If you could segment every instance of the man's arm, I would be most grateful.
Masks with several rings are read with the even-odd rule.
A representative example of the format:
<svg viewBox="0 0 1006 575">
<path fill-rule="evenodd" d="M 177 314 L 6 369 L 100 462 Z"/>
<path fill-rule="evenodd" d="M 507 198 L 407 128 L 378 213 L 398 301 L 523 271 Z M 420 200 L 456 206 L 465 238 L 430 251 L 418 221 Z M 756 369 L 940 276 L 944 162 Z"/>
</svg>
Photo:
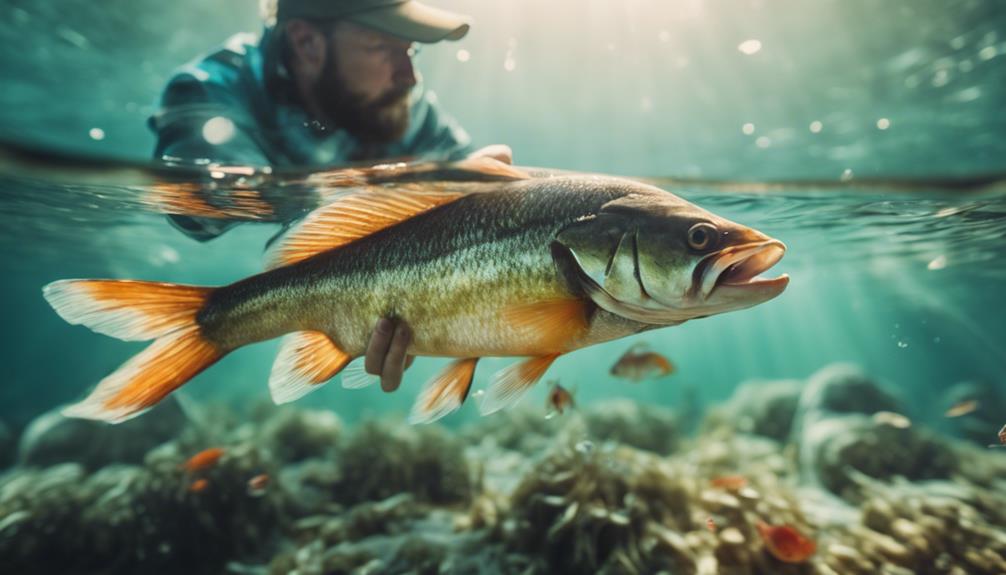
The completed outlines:
<svg viewBox="0 0 1006 575">
<path fill-rule="evenodd" d="M 148 123 L 157 134 L 157 142 L 154 153 L 156 159 L 184 162 L 207 161 L 219 164 L 265 166 L 271 163 L 249 131 L 254 129 L 254 123 L 246 114 L 241 104 L 222 87 L 198 79 L 196 73 L 180 73 L 170 81 L 162 96 L 161 109 Z M 207 241 L 217 237 L 240 222 L 179 215 L 170 215 L 169 220 L 175 227 L 190 237 L 199 241 Z"/>
</svg>

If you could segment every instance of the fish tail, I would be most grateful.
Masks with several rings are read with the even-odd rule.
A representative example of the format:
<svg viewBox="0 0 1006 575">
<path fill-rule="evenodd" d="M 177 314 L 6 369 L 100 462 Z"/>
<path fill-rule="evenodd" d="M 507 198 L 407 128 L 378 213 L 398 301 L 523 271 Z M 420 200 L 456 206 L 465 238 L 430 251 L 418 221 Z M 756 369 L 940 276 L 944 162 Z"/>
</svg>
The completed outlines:
<svg viewBox="0 0 1006 575">
<path fill-rule="evenodd" d="M 130 341 L 155 340 L 145 350 L 134 356 L 113 373 L 102 380 L 86 399 L 64 409 L 63 415 L 118 423 L 139 415 L 218 360 L 227 352 L 205 338 L 196 319 L 214 288 L 128 280 L 62 280 L 47 285 L 43 290 L 44 297 L 61 317 L 71 324 L 85 326 L 99 333 Z"/>
</svg>

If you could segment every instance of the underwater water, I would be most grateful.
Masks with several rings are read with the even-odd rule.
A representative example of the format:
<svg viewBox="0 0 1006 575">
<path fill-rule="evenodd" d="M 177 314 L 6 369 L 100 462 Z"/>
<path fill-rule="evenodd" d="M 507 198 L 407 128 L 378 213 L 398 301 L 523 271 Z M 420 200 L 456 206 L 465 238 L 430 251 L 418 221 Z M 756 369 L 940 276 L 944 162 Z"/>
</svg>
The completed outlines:
<svg viewBox="0 0 1006 575">
<path fill-rule="evenodd" d="M 151 412 L 117 427 L 68 419 L 57 414 L 143 347 L 66 324 L 42 298 L 42 286 L 63 278 L 112 278 L 222 286 L 262 271 L 264 246 L 279 230 L 277 223 L 249 222 L 204 245 L 187 239 L 165 222 L 185 189 L 233 203 L 232 218 L 255 219 L 254 193 L 270 198 L 283 214 L 300 214 L 319 187 L 310 173 L 148 165 L 154 140 L 143 125 L 172 69 L 238 32 L 259 29 L 254 2 L 3 2 L 11 17 L 0 22 L 4 87 L 0 96 L 0 262 L 8 320 L 1 347 L 5 375 L 0 396 L 0 572 L 33 573 L 890 573 L 1006 573 L 1006 449 L 995 448 L 1006 419 L 1006 160 L 1006 9 L 990 1 L 787 1 L 435 2 L 475 16 L 473 32 L 460 43 L 426 47 L 417 61 L 425 82 L 479 143 L 512 145 L 517 165 L 635 177 L 786 243 L 788 253 L 772 270 L 792 277 L 784 294 L 761 305 L 605 343 L 561 357 L 518 407 L 482 418 L 472 402 L 431 426 L 409 426 L 405 420 L 420 388 L 447 360 L 419 357 L 397 392 L 342 389 L 337 380 L 289 406 L 272 407 L 267 383 L 279 342 L 258 343 L 230 354 Z M 639 345 L 668 359 L 673 373 L 632 381 L 611 372 L 623 354 Z M 546 405 L 553 380 L 574 393 L 575 408 L 548 418 Z M 475 373 L 474 394 L 513 359 L 485 358 Z"/>
</svg>

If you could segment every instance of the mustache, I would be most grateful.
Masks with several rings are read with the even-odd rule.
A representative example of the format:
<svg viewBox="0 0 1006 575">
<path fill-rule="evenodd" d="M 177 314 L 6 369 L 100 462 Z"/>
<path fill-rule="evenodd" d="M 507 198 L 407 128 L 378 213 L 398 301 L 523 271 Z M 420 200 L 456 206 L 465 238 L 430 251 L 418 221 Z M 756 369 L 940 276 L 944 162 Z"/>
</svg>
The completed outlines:
<svg viewBox="0 0 1006 575">
<path fill-rule="evenodd" d="M 388 93 L 371 103 L 368 107 L 375 109 L 380 109 L 399 104 L 402 100 L 407 98 L 412 92 L 413 86 L 407 84 L 403 84 L 393 89 Z"/>
</svg>

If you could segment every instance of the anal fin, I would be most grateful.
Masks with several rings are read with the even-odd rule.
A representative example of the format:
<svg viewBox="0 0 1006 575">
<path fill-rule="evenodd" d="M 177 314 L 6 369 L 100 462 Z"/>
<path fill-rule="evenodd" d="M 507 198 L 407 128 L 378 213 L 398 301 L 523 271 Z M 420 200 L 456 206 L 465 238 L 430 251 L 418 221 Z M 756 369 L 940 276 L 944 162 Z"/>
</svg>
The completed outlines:
<svg viewBox="0 0 1006 575">
<path fill-rule="evenodd" d="M 285 336 L 282 341 L 280 351 L 274 363 L 270 377 L 269 384 L 271 395 L 275 403 L 280 404 L 291 402 L 318 388 L 342 370 L 349 362 L 351 358 L 334 343 L 325 333 L 314 331 L 299 331 Z"/>
<path fill-rule="evenodd" d="M 431 423 L 458 409 L 466 399 L 471 386 L 478 358 L 467 358 L 454 361 L 435 377 L 426 383 L 415 403 L 408 421 L 413 424 L 424 423 Z"/>
<path fill-rule="evenodd" d="M 509 366 L 493 375 L 491 383 L 479 405 L 481 415 L 487 415 L 516 404 L 520 399 L 544 374 L 550 366 L 560 354 L 551 354 L 531 358 Z"/>
</svg>

